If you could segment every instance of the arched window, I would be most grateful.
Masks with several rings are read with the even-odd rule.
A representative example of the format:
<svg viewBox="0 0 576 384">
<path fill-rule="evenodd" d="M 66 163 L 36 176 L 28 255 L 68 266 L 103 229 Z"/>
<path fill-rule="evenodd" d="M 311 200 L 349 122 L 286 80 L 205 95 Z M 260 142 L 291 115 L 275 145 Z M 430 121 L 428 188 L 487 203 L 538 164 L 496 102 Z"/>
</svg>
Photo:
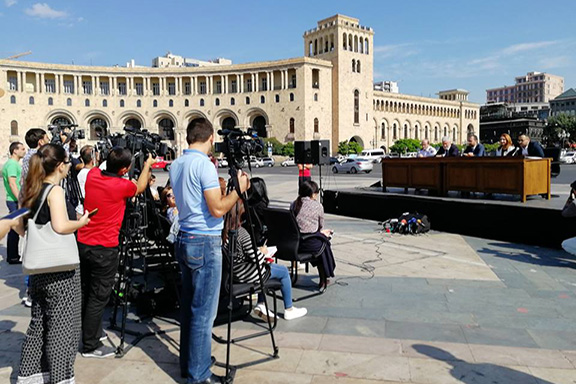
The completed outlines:
<svg viewBox="0 0 576 384">
<path fill-rule="evenodd" d="M 314 133 L 319 133 L 319 122 L 318 118 L 315 118 L 314 121 Z"/>
<path fill-rule="evenodd" d="M 408 128 L 407 124 L 404 124 L 404 137 L 406 140 L 409 136 Z"/>
<path fill-rule="evenodd" d="M 98 140 L 106 135 L 106 131 L 108 127 L 106 122 L 104 119 L 100 118 L 96 118 L 92 120 L 91 120 L 89 124 L 90 126 L 90 140 Z"/>
<path fill-rule="evenodd" d="M 349 34 L 348 37 L 348 49 L 349 51 L 353 51 L 353 38 L 351 34 Z"/>
<path fill-rule="evenodd" d="M 135 129 L 139 129 L 142 128 L 142 124 L 139 119 L 133 118 L 131 118 L 125 122 L 125 126 L 127 127 L 131 127 Z"/>
<path fill-rule="evenodd" d="M 108 104 L 106 99 L 105 98 L 102 102 L 103 107 L 107 107 Z"/>
<path fill-rule="evenodd" d="M 275 97 L 275 102 L 278 103 L 280 102 L 280 95 L 276 94 Z"/>
<path fill-rule="evenodd" d="M 359 92 L 360 91 L 356 90 L 354 92 L 354 124 L 359 124 Z"/>
<path fill-rule="evenodd" d="M 90 101 L 89 99 L 85 99 L 85 107 L 90 107 Z"/>
<path fill-rule="evenodd" d="M 364 42 L 363 37 L 360 37 L 359 42 L 359 51 L 360 53 L 364 53 Z"/>
<path fill-rule="evenodd" d="M 290 97 L 290 102 L 293 102 L 294 100 L 294 94 L 292 93 L 290 93 L 289 99 Z"/>
<path fill-rule="evenodd" d="M 18 136 L 18 122 L 14 120 L 12 122 L 11 120 L 10 127 L 11 131 L 11 135 L 16 136 Z"/>
<path fill-rule="evenodd" d="M 393 123 L 393 140 L 397 140 L 398 136 L 397 127 L 396 123 Z"/>
<path fill-rule="evenodd" d="M 35 101 L 33 96 L 30 96 L 29 99 L 29 103 L 30 105 L 34 105 Z"/>
<path fill-rule="evenodd" d="M 445 126 L 443 130 L 443 136 L 448 136 L 448 128 Z"/>
<path fill-rule="evenodd" d="M 456 128 L 453 128 L 452 132 L 452 136 L 453 142 L 457 142 L 457 133 Z"/>
<path fill-rule="evenodd" d="M 141 100 L 137 100 L 136 104 L 137 108 L 140 108 L 142 104 Z"/>
<path fill-rule="evenodd" d="M 347 37 L 346 33 L 343 33 L 343 50 L 347 50 Z"/>
<path fill-rule="evenodd" d="M 120 102 L 120 106 L 122 109 L 125 105 L 125 103 L 123 99 L 121 99 Z"/>
<path fill-rule="evenodd" d="M 67 106 L 72 106 L 72 100 L 71 98 L 67 98 Z M 122 104 L 121 102 L 121 106 L 123 106 Z"/>
<path fill-rule="evenodd" d="M 318 42 L 316 38 L 314 41 L 314 55 L 317 55 L 318 51 L 317 48 Z"/>
<path fill-rule="evenodd" d="M 158 128 L 160 136 L 168 140 L 174 140 L 174 123 L 171 119 L 167 118 L 164 118 L 158 122 Z"/>
<path fill-rule="evenodd" d="M 189 100 L 187 99 L 185 99 L 184 104 L 185 107 L 189 107 Z"/>
<path fill-rule="evenodd" d="M 352 61 L 352 72 L 356 72 L 356 61 L 354 58 Z"/>
<path fill-rule="evenodd" d="M 12 104 L 16 104 L 16 98 L 13 94 L 10 98 L 11 105 Z"/>
<path fill-rule="evenodd" d="M 367 37 L 364 41 L 365 47 L 364 52 L 365 54 L 369 54 L 369 40 Z"/>
<path fill-rule="evenodd" d="M 221 99 L 217 98 L 215 100 L 215 105 L 218 106 L 220 105 L 220 100 Z"/>
<path fill-rule="evenodd" d="M 354 37 L 354 52 L 358 52 L 358 37 L 356 34 Z"/>
<path fill-rule="evenodd" d="M 429 138 L 429 128 L 427 124 L 425 127 L 425 136 L 424 138 L 428 140 Z"/>
<path fill-rule="evenodd" d="M 53 99 L 54 98 L 50 97 L 48 99 L 48 105 L 51 106 L 53 105 Z"/>
<path fill-rule="evenodd" d="M 414 137 L 415 139 L 419 139 L 419 126 L 417 125 L 415 125 L 414 130 Z"/>
<path fill-rule="evenodd" d="M 158 101 L 157 100 L 153 100 L 153 107 L 158 107 Z"/>
<path fill-rule="evenodd" d="M 384 140 L 386 139 L 386 124 L 383 122 L 381 125 L 381 139 Z"/>
<path fill-rule="evenodd" d="M 313 56 L 313 44 L 311 40 L 308 45 L 308 56 Z"/>
<path fill-rule="evenodd" d="M 235 98 L 232 97 L 230 100 L 230 104 L 233 105 L 235 105 Z"/>
<path fill-rule="evenodd" d="M 265 103 L 265 96 L 261 96 L 260 99 L 260 103 L 263 104 Z"/>
<path fill-rule="evenodd" d="M 200 107 L 203 107 L 205 103 L 203 98 L 201 99 L 200 100 Z"/>
<path fill-rule="evenodd" d="M 250 103 L 250 97 L 247 96 L 245 101 L 248 106 Z"/>
<path fill-rule="evenodd" d="M 314 93 L 314 101 L 318 101 L 318 93 Z"/>
<path fill-rule="evenodd" d="M 58 116 L 52 120 L 52 125 L 69 125 L 72 123 L 67 117 L 63 116 Z"/>
<path fill-rule="evenodd" d="M 174 102 L 171 98 L 169 101 L 169 107 L 173 107 L 174 106 Z"/>
<path fill-rule="evenodd" d="M 359 59 L 357 62 L 356 68 L 356 72 L 358 73 L 361 73 L 361 63 Z"/>
<path fill-rule="evenodd" d="M 289 125 L 289 133 L 294 134 L 295 132 L 295 120 L 294 118 L 290 118 Z"/>
<path fill-rule="evenodd" d="M 438 142 L 438 127 L 435 127 L 434 130 L 434 141 L 437 142 Z"/>
</svg>

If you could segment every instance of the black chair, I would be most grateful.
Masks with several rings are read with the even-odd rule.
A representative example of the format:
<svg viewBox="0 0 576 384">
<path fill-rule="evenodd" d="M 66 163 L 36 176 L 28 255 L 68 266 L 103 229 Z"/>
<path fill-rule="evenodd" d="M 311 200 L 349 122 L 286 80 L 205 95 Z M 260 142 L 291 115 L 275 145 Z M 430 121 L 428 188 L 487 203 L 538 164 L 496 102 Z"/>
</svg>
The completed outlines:
<svg viewBox="0 0 576 384">
<path fill-rule="evenodd" d="M 561 148 L 555 147 L 549 147 L 547 148 L 543 148 L 545 157 L 548 158 L 552 158 L 551 165 L 551 176 L 553 177 L 557 177 L 560 173 L 561 169 L 560 168 L 560 164 Z"/>
<path fill-rule="evenodd" d="M 293 286 L 298 281 L 298 270 L 297 263 L 308 263 L 318 257 L 324 252 L 329 240 L 324 241 L 319 251 L 314 253 L 300 252 L 299 249 L 301 243 L 311 237 L 316 236 L 316 234 L 301 234 L 301 233 L 293 213 L 290 209 L 268 207 L 263 209 L 264 217 L 264 222 L 267 228 L 267 232 L 268 244 L 272 245 L 277 247 L 276 257 L 281 260 L 291 261 L 291 266 L 290 270 Z M 294 301 L 302 300 L 324 293 L 320 290 L 319 292 L 293 300 Z"/>
</svg>

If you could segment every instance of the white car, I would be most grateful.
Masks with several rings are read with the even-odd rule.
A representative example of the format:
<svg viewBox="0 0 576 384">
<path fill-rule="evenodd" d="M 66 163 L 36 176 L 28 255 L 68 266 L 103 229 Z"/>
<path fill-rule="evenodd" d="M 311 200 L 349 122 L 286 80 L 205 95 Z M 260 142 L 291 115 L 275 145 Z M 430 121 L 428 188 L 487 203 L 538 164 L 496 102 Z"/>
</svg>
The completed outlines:
<svg viewBox="0 0 576 384">
<path fill-rule="evenodd" d="M 250 166 L 255 168 L 259 168 L 264 166 L 264 164 L 261 158 L 258 158 L 254 156 L 250 156 Z"/>
<path fill-rule="evenodd" d="M 281 165 L 283 167 L 291 166 L 295 166 L 294 158 L 290 157 L 282 162 Z"/>
<path fill-rule="evenodd" d="M 560 162 L 563 163 L 568 164 L 572 164 L 576 163 L 576 159 L 575 158 L 576 152 L 574 152 L 570 151 L 563 154 L 560 158 Z"/>
<path fill-rule="evenodd" d="M 373 169 L 373 160 L 364 158 L 356 157 L 358 158 L 347 158 L 344 162 L 340 163 L 335 163 L 332 168 L 333 173 L 345 172 L 355 174 L 361 172 L 370 173 Z"/>
</svg>

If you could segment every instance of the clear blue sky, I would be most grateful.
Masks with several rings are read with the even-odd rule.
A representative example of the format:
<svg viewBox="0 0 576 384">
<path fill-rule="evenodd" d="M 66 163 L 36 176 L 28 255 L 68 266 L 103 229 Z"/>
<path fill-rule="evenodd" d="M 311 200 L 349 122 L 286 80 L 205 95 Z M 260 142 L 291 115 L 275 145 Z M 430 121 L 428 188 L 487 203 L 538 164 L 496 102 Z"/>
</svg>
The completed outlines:
<svg viewBox="0 0 576 384">
<path fill-rule="evenodd" d="M 514 83 L 514 77 L 530 71 L 542 71 L 564 76 L 566 88 L 576 87 L 576 0 L 557 0 L 550 2 L 527 0 L 407 0 L 401 1 L 377 0 L 237 1 L 185 1 L 111 0 L 89 1 L 53 0 L 0 0 L 0 58 L 30 50 L 34 53 L 19 60 L 88 65 L 123 65 L 132 58 L 140 65 L 150 65 L 152 58 L 170 51 L 183 56 L 201 59 L 224 57 L 239 63 L 303 56 L 303 32 L 316 26 L 318 20 L 340 13 L 360 19 L 360 24 L 372 27 L 375 32 L 374 66 L 375 80 L 398 80 L 401 93 L 430 96 L 443 89 L 464 88 L 471 92 L 470 100 L 483 103 L 485 99 L 485 89 Z"/>
</svg>

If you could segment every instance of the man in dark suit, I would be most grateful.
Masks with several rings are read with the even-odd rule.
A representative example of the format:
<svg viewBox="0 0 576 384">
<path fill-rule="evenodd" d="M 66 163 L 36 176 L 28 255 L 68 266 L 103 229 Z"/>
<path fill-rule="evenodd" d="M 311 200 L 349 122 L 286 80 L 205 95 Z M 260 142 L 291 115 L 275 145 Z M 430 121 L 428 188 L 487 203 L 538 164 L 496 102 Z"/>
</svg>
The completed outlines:
<svg viewBox="0 0 576 384">
<path fill-rule="evenodd" d="M 481 157 L 486 156 L 485 149 L 483 145 L 478 142 L 478 138 L 477 136 L 472 134 L 468 136 L 468 144 L 466 148 L 465 148 L 463 152 L 463 156 L 470 157 Z"/>
<path fill-rule="evenodd" d="M 456 145 L 452 143 L 450 137 L 446 136 L 445 135 L 442 139 L 442 145 L 437 152 L 436 157 L 455 157 L 459 156 L 459 151 Z"/>
<path fill-rule="evenodd" d="M 515 155 L 522 156 L 541 157 L 541 158 L 545 157 L 543 149 L 539 142 L 532 142 L 529 136 L 523 134 L 518 137 L 518 142 L 519 146 L 518 151 Z"/>
</svg>

